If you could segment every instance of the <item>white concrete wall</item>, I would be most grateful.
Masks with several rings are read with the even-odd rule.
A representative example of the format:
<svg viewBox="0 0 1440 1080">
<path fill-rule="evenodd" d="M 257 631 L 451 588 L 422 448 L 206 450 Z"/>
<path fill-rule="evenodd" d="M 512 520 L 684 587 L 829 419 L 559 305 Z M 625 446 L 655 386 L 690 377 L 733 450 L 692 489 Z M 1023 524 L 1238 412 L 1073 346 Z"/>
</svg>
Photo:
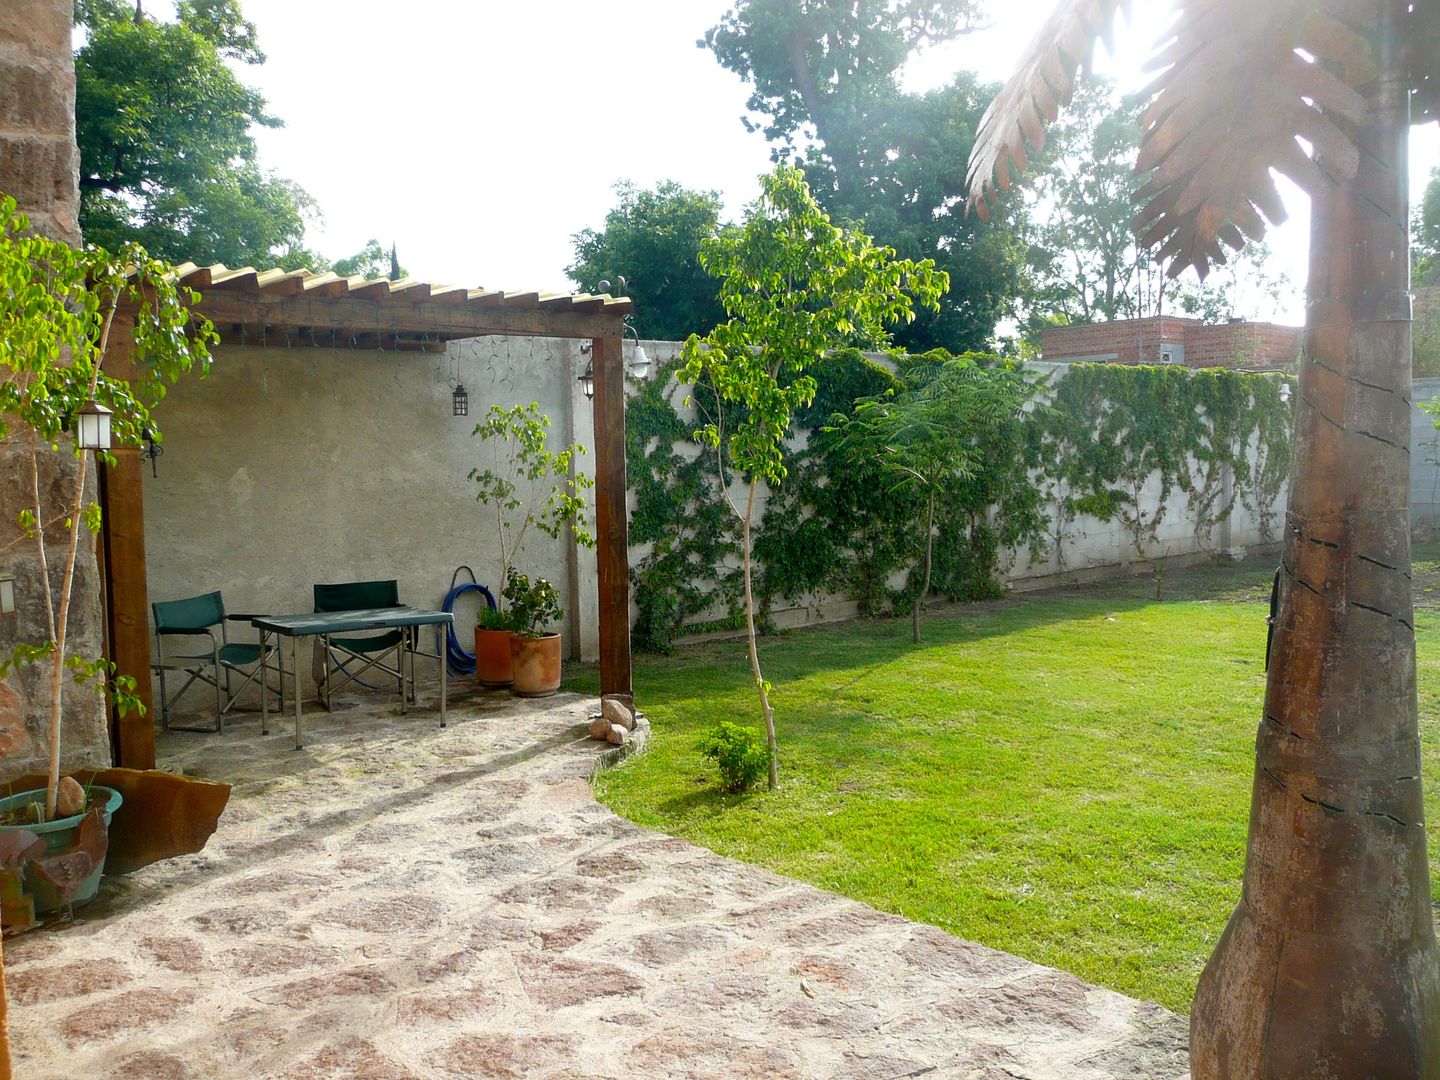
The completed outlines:
<svg viewBox="0 0 1440 1080">
<path fill-rule="evenodd" d="M 164 601 L 220 588 L 231 611 L 297 612 L 310 610 L 313 583 L 397 577 L 403 601 L 420 606 L 439 605 L 458 565 L 470 565 L 482 582 L 497 588 L 500 569 L 492 519 L 476 501 L 468 471 L 481 462 L 473 428 L 489 406 L 538 402 L 552 421 L 552 447 L 571 439 L 589 448 L 593 442 L 592 408 L 575 378 L 585 365 L 579 342 L 527 338 L 495 338 L 453 343 L 445 354 L 290 348 L 220 347 L 209 379 L 184 379 L 156 412 L 166 438 L 157 478 L 144 478 L 150 599 Z M 1082 518 L 1069 523 L 1061 548 L 1032 563 L 1025 551 L 1012 553 L 1008 575 L 1012 583 L 1133 562 L 1138 556 L 1123 524 Z M 586 658 L 597 653 L 597 596 L 594 552 L 579 550 L 576 574 L 569 575 L 566 545 L 537 533 L 528 543 L 521 569 L 551 579 L 573 610 L 567 634 Z M 1184 493 L 1176 491 L 1146 558 L 1180 556 L 1265 543 L 1254 515 L 1238 505 L 1232 520 L 1208 538 L 1197 537 Z M 817 595 L 774 614 L 779 626 L 852 616 L 856 606 L 847 596 Z M 449 377 L 455 365 L 470 394 L 470 417 L 452 417 Z M 678 342 L 644 342 L 655 368 L 679 354 Z M 456 613 L 466 635 L 474 608 L 467 601 Z M 1159 494 L 1157 478 L 1147 486 L 1148 514 Z M 580 470 L 593 476 L 593 456 L 581 458 Z M 638 546 L 631 551 L 632 565 L 648 552 Z"/>
<path fill-rule="evenodd" d="M 156 412 L 165 440 L 157 478 L 145 477 L 148 586 L 152 602 L 221 589 L 229 611 L 300 612 L 311 610 L 313 583 L 397 577 L 402 602 L 437 607 L 461 564 L 499 594 L 500 563 L 493 519 L 477 501 L 468 471 L 482 462 L 473 429 L 488 407 L 538 401 L 552 423 L 552 449 L 564 444 L 567 410 L 574 408 L 574 442 L 593 443 L 591 408 L 574 377 L 584 367 L 579 342 L 501 337 L 454 343 L 446 354 L 291 348 L 220 347 L 209 379 L 183 379 Z M 521 570 L 550 579 L 565 598 L 572 592 L 564 543 L 537 533 L 527 540 Z M 582 549 L 578 562 L 578 631 L 583 655 L 597 654 L 595 555 Z M 469 418 L 452 417 L 449 376 L 454 363 L 471 396 Z M 474 620 L 468 599 L 457 611 L 457 625 Z M 580 458 L 580 471 L 593 476 L 593 454 Z"/>
</svg>

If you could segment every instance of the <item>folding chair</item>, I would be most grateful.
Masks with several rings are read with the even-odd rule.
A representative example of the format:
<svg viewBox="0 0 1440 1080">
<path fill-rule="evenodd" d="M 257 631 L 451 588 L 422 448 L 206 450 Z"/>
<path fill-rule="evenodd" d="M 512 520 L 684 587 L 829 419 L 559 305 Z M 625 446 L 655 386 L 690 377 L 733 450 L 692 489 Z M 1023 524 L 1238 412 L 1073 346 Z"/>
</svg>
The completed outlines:
<svg viewBox="0 0 1440 1080">
<path fill-rule="evenodd" d="M 352 681 L 374 688 L 358 677 L 373 668 L 396 678 L 401 693 L 402 711 L 407 698 L 404 656 L 410 641 L 405 630 L 385 630 L 365 637 L 337 637 L 323 635 L 317 685 L 321 703 L 328 709 L 332 693 Z M 316 612 L 339 612 L 404 606 L 399 603 L 397 580 L 392 579 L 313 585 L 314 608 Z M 331 670 L 332 657 L 335 666 L 344 677 L 337 680 Z M 384 662 L 394 652 L 393 667 Z"/>
<path fill-rule="evenodd" d="M 217 591 L 189 598 L 152 604 L 156 649 L 152 668 L 159 677 L 162 723 L 166 730 L 220 733 L 223 728 L 223 716 L 235 707 L 240 696 L 258 679 L 262 694 L 271 690 L 264 673 L 271 669 L 283 680 L 279 667 L 268 663 L 273 647 L 263 657 L 258 643 L 229 643 L 226 625 L 228 621 L 250 621 L 252 615 L 226 615 L 221 592 Z M 215 687 L 216 719 L 214 727 L 174 726 L 170 723 L 170 708 L 197 679 Z M 203 637 L 209 638 L 210 649 L 202 653 L 165 655 L 165 642 L 169 637 Z M 172 695 L 167 694 L 166 672 L 177 670 L 189 675 L 183 685 Z M 245 678 L 238 688 L 232 688 L 232 673 L 244 674 Z M 283 712 L 283 681 L 277 693 Z M 218 625 L 221 631 L 218 641 L 213 628 Z"/>
</svg>

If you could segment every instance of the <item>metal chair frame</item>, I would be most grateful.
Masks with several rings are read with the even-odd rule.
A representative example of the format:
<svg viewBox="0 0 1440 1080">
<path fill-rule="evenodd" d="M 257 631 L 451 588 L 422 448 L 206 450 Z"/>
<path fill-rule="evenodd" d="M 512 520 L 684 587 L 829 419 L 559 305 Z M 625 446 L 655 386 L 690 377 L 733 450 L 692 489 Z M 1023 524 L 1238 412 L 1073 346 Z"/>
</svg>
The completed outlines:
<svg viewBox="0 0 1440 1080">
<path fill-rule="evenodd" d="M 231 621 L 249 622 L 254 616 L 247 614 L 226 615 L 220 592 L 179 600 L 152 604 L 155 627 L 156 653 L 152 667 L 159 679 L 162 726 L 167 730 L 207 733 L 222 733 L 224 715 L 236 708 L 241 695 L 259 679 L 263 692 L 276 692 L 278 710 L 283 711 L 283 674 L 274 645 L 267 647 L 253 661 L 237 662 L 224 659 L 222 653 L 229 644 L 226 624 Z M 215 689 L 216 717 L 215 726 L 171 725 L 170 708 L 197 680 L 210 685 Z M 202 604 L 212 602 L 215 620 L 204 625 L 171 624 L 161 613 L 177 604 Z M 164 655 L 165 637 L 206 637 L 210 644 L 209 654 Z M 178 670 L 189 676 L 174 694 L 167 694 L 166 673 Z M 268 670 L 277 673 L 278 688 L 273 688 L 263 676 Z M 233 687 L 232 672 L 245 675 L 238 688 Z M 218 641 L 213 628 L 221 627 Z M 272 656 L 276 656 L 276 664 L 269 663 Z"/>
</svg>

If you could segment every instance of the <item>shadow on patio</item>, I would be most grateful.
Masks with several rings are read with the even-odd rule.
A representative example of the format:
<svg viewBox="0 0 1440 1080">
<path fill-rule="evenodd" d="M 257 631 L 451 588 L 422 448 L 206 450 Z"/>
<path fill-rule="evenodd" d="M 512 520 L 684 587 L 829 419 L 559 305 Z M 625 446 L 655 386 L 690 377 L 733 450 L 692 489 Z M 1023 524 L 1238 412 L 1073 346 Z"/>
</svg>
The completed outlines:
<svg viewBox="0 0 1440 1080">
<path fill-rule="evenodd" d="M 207 850 L 111 882 L 74 927 L 20 937 L 7 946 L 14 1044 L 26 1077 L 206 1078 L 670 1077 L 899 1077 L 929 1074 L 985 1077 L 1170 1078 L 1185 1072 L 1184 1019 L 1077 980 L 640 828 L 595 804 L 586 779 L 604 752 L 583 727 L 593 700 L 571 694 L 532 702 L 461 691 L 442 731 L 430 709 L 399 716 L 386 696 L 308 718 L 309 745 L 297 752 L 285 724 L 260 738 L 258 719 L 246 715 L 219 736 L 168 735 L 160 748 L 165 766 L 234 783 L 232 800 Z"/>
</svg>

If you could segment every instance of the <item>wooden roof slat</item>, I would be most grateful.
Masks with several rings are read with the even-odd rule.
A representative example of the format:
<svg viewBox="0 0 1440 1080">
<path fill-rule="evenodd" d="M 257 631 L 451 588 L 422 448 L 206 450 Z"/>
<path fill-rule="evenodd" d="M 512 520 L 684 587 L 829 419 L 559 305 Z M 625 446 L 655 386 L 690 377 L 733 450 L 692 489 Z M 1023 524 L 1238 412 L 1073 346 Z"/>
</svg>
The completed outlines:
<svg viewBox="0 0 1440 1080">
<path fill-rule="evenodd" d="M 568 310 L 574 307 L 577 298 L 570 294 L 541 294 L 539 301 L 539 307 L 546 309 Z"/>
<path fill-rule="evenodd" d="M 303 290 L 306 296 L 329 297 L 336 297 L 348 295 L 349 285 L 347 279 L 332 272 L 312 276 L 305 280 Z"/>
<path fill-rule="evenodd" d="M 352 280 L 350 288 L 350 296 L 365 299 L 383 299 L 389 297 L 391 293 L 391 283 L 387 278 L 365 281 L 357 287 Z"/>
<path fill-rule="evenodd" d="M 525 290 L 516 292 L 505 291 L 502 295 L 502 302 L 504 306 L 529 307 L 538 307 L 542 294 L 538 291 Z"/>
<path fill-rule="evenodd" d="M 232 270 L 221 267 L 211 268 L 220 272 L 212 272 L 211 286 L 231 290 L 258 291 L 259 273 L 252 267 L 244 267 Z"/>
<path fill-rule="evenodd" d="M 390 288 L 390 296 L 410 302 L 416 302 L 428 299 L 431 294 L 431 286 L 425 282 L 407 278 L 392 284 Z"/>
<path fill-rule="evenodd" d="M 257 276 L 256 284 L 260 291 L 268 295 L 281 296 L 296 295 L 303 291 L 305 280 L 311 276 L 308 270 L 287 271 L 278 269 L 261 272 Z"/>
<path fill-rule="evenodd" d="M 459 303 L 467 301 L 470 295 L 470 290 L 459 286 L 451 286 L 431 285 L 430 300 L 448 303 Z"/>
</svg>

